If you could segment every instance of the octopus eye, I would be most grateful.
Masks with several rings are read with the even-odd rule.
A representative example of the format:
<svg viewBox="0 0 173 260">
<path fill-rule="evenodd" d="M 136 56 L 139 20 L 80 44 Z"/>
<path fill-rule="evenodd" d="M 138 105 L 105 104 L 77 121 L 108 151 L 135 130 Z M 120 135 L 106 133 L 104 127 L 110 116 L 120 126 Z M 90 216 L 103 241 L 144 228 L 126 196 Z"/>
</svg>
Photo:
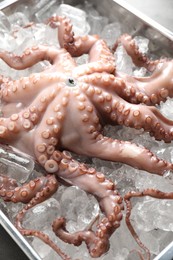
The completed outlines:
<svg viewBox="0 0 173 260">
<path fill-rule="evenodd" d="M 76 81 L 72 78 L 68 78 L 66 83 L 67 83 L 68 86 L 72 87 L 76 86 Z"/>
</svg>

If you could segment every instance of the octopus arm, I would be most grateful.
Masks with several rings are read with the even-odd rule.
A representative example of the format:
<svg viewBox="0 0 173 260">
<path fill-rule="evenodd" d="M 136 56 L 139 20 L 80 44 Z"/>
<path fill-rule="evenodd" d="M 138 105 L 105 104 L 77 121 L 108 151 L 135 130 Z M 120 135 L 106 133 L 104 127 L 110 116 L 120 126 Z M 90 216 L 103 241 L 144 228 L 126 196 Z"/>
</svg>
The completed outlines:
<svg viewBox="0 0 173 260">
<path fill-rule="evenodd" d="M 0 174 L 0 193 L 1 193 L 4 191 L 2 190 L 7 190 L 9 191 L 14 189 L 18 186 L 16 180 L 8 177 L 4 175 Z M 6 196 L 4 192 L 4 196 L 4 197 Z M 1 194 L 0 196 L 2 196 L 2 194 Z"/>
<path fill-rule="evenodd" d="M 15 114 L 11 117 L 15 119 L 14 121 L 9 118 L 5 118 L 1 117 L 0 120 L 0 137 L 1 141 L 3 139 L 9 140 L 7 139 L 14 138 L 14 134 L 15 135 L 19 132 L 21 128 L 21 123 L 20 125 L 16 124 L 16 120 L 17 122 L 19 117 L 18 114 Z"/>
<path fill-rule="evenodd" d="M 168 96 L 173 98 L 173 84 L 172 80 L 173 70 L 173 61 L 169 61 L 165 62 L 160 62 L 155 68 L 155 69 L 151 75 L 152 76 L 144 77 L 136 77 L 124 75 L 120 73 L 119 72 L 119 76 L 123 79 L 125 85 L 123 91 L 120 95 L 127 100 L 132 103 L 144 103 L 148 105 L 153 105 L 158 104 L 162 101 L 165 101 Z"/>
<path fill-rule="evenodd" d="M 144 53 L 140 52 L 138 45 L 136 44 L 134 39 L 129 35 L 127 34 L 123 34 L 125 35 L 121 35 L 120 37 L 116 42 L 113 47 L 113 51 L 115 51 L 119 44 L 122 44 L 125 49 L 127 53 L 132 59 L 133 63 L 137 66 L 141 67 L 145 67 L 147 70 L 152 71 L 155 69 L 156 65 L 162 61 L 163 60 L 150 60 Z"/>
<path fill-rule="evenodd" d="M 49 175 L 45 177 L 41 177 L 34 180 L 31 180 L 29 183 L 15 189 L 14 191 L 6 192 L 6 196 L 9 198 L 10 193 L 13 193 L 13 196 L 11 196 L 11 201 L 15 202 L 19 202 L 27 203 L 27 204 L 17 215 L 15 224 L 18 229 L 21 233 L 22 235 L 27 236 L 33 236 L 37 237 L 56 251 L 59 256 L 64 260 L 69 260 L 71 259 L 68 255 L 61 251 L 61 250 L 49 237 L 49 236 L 41 231 L 36 230 L 32 229 L 27 229 L 22 226 L 22 222 L 25 215 L 27 211 L 36 205 L 44 201 L 50 197 L 57 191 L 58 187 L 58 183 L 54 175 Z"/>
<path fill-rule="evenodd" d="M 57 184 L 54 176 L 50 177 L 41 177 L 31 181 L 30 182 L 19 187 L 14 179 L 1 175 L 0 178 L 1 187 L 0 188 L 0 196 L 2 196 L 5 202 L 6 201 L 11 201 L 15 203 L 19 202 L 26 203 L 27 203 L 46 187 L 49 186 L 52 188 L 49 195 L 50 197 L 57 189 Z M 41 203 L 43 198 L 41 196 L 36 203 Z"/>
<path fill-rule="evenodd" d="M 58 50 L 57 48 L 53 47 L 49 47 L 45 45 L 38 45 L 40 46 L 35 46 L 31 48 L 26 49 L 21 55 L 17 55 L 11 52 L 3 51 L 0 52 L 0 58 L 12 68 L 16 69 L 17 70 L 22 70 L 32 66 L 39 62 L 43 60 L 47 60 L 54 64 L 58 57 L 62 51 L 63 50 Z"/>
<path fill-rule="evenodd" d="M 64 16 L 54 16 L 50 18 L 49 18 L 48 22 L 50 25 L 51 26 L 55 28 L 56 26 L 57 28 L 56 23 L 59 23 L 58 30 L 58 39 L 61 47 L 66 49 L 71 55 L 75 57 L 80 56 L 85 53 L 88 53 L 93 45 L 96 43 L 99 38 L 99 36 L 97 35 L 74 36 L 73 28 L 70 19 Z"/>
<path fill-rule="evenodd" d="M 131 104 L 123 100 L 120 103 L 116 101 L 113 106 L 114 108 L 113 110 L 116 114 L 118 123 L 127 126 L 138 129 L 142 129 L 142 128 L 146 131 L 157 140 L 163 140 L 166 142 L 171 142 L 171 141 L 173 137 L 173 121 L 170 120 L 166 118 L 161 114 L 157 108 L 153 106 L 149 107 L 142 104 L 141 105 Z"/>
<path fill-rule="evenodd" d="M 88 84 L 93 85 L 97 87 L 110 92 L 114 95 L 114 93 L 118 95 L 129 102 L 134 104 L 143 103 L 147 105 L 153 105 L 158 104 L 162 101 L 165 101 L 168 96 L 173 98 L 173 84 L 172 80 L 173 68 L 173 61 L 168 61 L 157 65 L 151 76 L 145 77 L 138 77 L 130 76 L 120 72 L 116 73 L 116 76 L 106 73 L 109 70 L 104 70 L 101 74 L 99 70 L 94 70 L 94 73 L 87 75 L 80 75 L 80 80 Z M 89 67 L 92 66 L 92 62 L 91 65 L 84 65 Z M 81 70 L 80 66 L 78 70 Z"/>
<path fill-rule="evenodd" d="M 41 231 L 36 230 L 32 229 L 27 229 L 22 226 L 22 222 L 25 215 L 27 211 L 36 205 L 44 201 L 53 195 L 57 191 L 58 187 L 58 183 L 54 175 L 49 175 L 45 176 L 32 180 L 28 183 L 27 183 L 22 186 L 18 186 L 15 180 L 6 176 L 0 175 L 0 196 L 6 201 L 10 201 L 14 203 L 23 202 L 21 203 L 26 203 L 26 206 L 17 214 L 15 224 L 18 229 L 22 235 L 27 236 L 33 236 L 37 237 L 48 245 L 57 252 L 58 255 L 64 260 L 72 260 L 69 256 L 63 252 L 61 250 L 49 237 L 49 236 Z"/>
<path fill-rule="evenodd" d="M 113 48 L 114 52 L 119 44 L 122 44 L 135 65 L 141 67 L 145 67 L 147 70 L 152 72 L 151 76 L 145 77 L 135 77 L 131 76 L 118 72 L 117 75 L 121 77 L 124 81 L 126 85 L 125 91 L 124 91 L 122 96 L 127 100 L 133 103 L 139 103 L 141 102 L 147 104 L 147 105 L 158 104 L 162 101 L 165 101 L 168 96 L 172 97 L 173 95 L 172 72 L 173 74 L 173 64 L 172 60 L 167 59 L 151 60 L 144 54 L 140 52 L 138 47 L 134 40 L 129 35 L 125 34 L 120 37 L 117 41 Z"/>
<path fill-rule="evenodd" d="M 92 86 L 92 97 L 89 97 L 93 103 L 97 108 L 105 123 L 110 123 L 114 125 L 118 123 L 119 125 L 123 125 L 138 129 L 143 129 L 148 132 L 149 132 L 151 136 L 154 136 L 156 140 L 163 140 L 166 142 L 170 142 L 173 137 L 173 121 L 166 118 L 162 115 L 156 107 L 152 106 L 147 106 L 143 104 L 131 104 L 126 101 L 120 97 L 108 92 L 104 91 L 101 92 L 97 90 L 97 87 Z M 88 95 L 86 89 L 85 93 Z"/>
<path fill-rule="evenodd" d="M 23 77 L 17 80 L 11 80 L 3 82 L 1 86 L 0 93 L 3 101 L 7 102 L 5 103 L 9 103 L 18 102 L 19 100 L 23 103 L 26 104 L 32 101 L 34 97 L 47 87 L 49 86 L 49 88 L 50 92 L 51 92 L 50 88 L 56 84 L 60 78 L 60 77 L 57 73 L 53 73 L 49 75 L 45 73 L 35 73 L 28 77 Z"/>
<path fill-rule="evenodd" d="M 48 173 L 55 174 L 60 177 L 68 181 L 71 185 L 75 185 L 88 192 L 96 196 L 100 204 L 101 209 L 105 214 L 105 218 L 101 220 L 97 228 L 97 233 L 91 230 L 78 232 L 74 234 L 70 234 L 66 231 L 65 226 L 65 220 L 62 218 L 55 221 L 53 225 L 53 228 L 55 232 L 63 241 L 77 245 L 79 245 L 83 242 L 85 242 L 92 256 L 96 257 L 107 251 L 109 246 L 109 238 L 115 229 L 120 225 L 120 221 L 122 217 L 121 210 L 123 208 L 122 201 L 120 197 L 115 190 L 115 188 L 112 182 L 106 179 L 102 173 L 96 172 L 96 170 L 92 168 L 88 168 L 83 164 L 78 163 L 77 161 L 73 160 L 70 154 L 65 151 L 61 152 L 54 149 L 57 144 L 54 137 L 51 142 L 52 135 L 47 136 L 47 132 L 43 132 L 39 138 L 37 137 L 35 145 L 35 153 L 36 157 L 40 163 L 45 169 Z M 53 144 L 50 147 L 50 142 Z M 59 135 L 57 132 L 57 136 Z"/>
<path fill-rule="evenodd" d="M 79 245 L 83 242 L 85 242 L 87 246 L 92 257 L 96 257 L 100 256 L 108 250 L 109 246 L 109 238 L 114 231 L 119 227 L 122 216 L 121 210 L 123 209 L 122 199 L 117 192 L 113 183 L 105 178 L 105 176 L 101 173 L 92 168 L 88 168 L 84 165 L 80 164 L 76 161 L 70 159 L 66 160 L 62 159 L 59 166 L 58 176 L 67 180 L 73 185 L 75 185 L 88 192 L 92 194 L 97 198 L 99 203 L 102 210 L 105 214 L 105 217 L 101 220 L 97 226 L 97 230 L 93 231 L 92 229 L 81 231 L 71 234 L 66 230 L 65 225 L 65 219 L 63 218 L 56 219 L 53 224 L 53 229 L 57 236 L 66 242 L 76 245 Z"/>
<path fill-rule="evenodd" d="M 100 89 L 99 91 L 101 95 L 102 90 L 104 91 L 108 91 L 112 93 L 112 95 L 116 94 L 123 98 L 126 96 L 127 96 L 126 91 L 126 87 L 125 80 L 121 77 L 117 77 L 112 74 L 108 74 L 105 70 L 101 73 L 98 71 L 93 73 L 89 75 L 83 75 L 78 79 L 86 83 L 87 84 L 91 84 L 89 85 L 94 86 Z"/>
<path fill-rule="evenodd" d="M 6 77 L 2 75 L 0 75 L 0 84 L 3 84 L 9 82 L 11 80 L 10 77 Z"/>
<path fill-rule="evenodd" d="M 148 196 L 159 199 L 173 199 L 173 192 L 163 192 L 159 190 L 153 189 L 145 189 L 147 190 L 139 191 L 131 191 L 126 194 L 125 193 L 124 200 L 126 204 L 126 218 L 125 218 L 127 226 L 129 230 L 139 246 L 144 250 L 146 254 L 146 258 L 144 259 L 150 259 L 150 252 L 140 240 L 138 235 L 134 229 L 131 223 L 130 218 L 132 208 L 132 204 L 130 200 L 135 197 L 141 197 Z M 138 252 L 140 256 L 142 255 L 140 254 L 142 253 Z"/>
<path fill-rule="evenodd" d="M 15 142 L 19 142 L 18 137 L 22 134 L 20 133 L 28 132 L 34 128 L 41 120 L 43 115 L 43 112 L 46 111 L 52 101 L 54 100 L 55 96 L 56 90 L 59 89 L 57 85 L 56 87 L 53 86 L 52 88 L 44 89 L 33 101 L 28 107 L 21 109 L 21 111 L 17 113 L 16 113 L 14 108 L 9 114 L 8 111 L 8 105 L 10 105 L 10 101 L 7 105 L 5 103 L 3 107 L 2 106 L 2 111 L 4 115 L 5 116 L 0 118 L 0 138 L 2 139 L 6 139 L 13 142 L 13 146 Z M 25 95 L 21 100 L 24 106 L 25 104 L 26 106 L 26 102 L 30 102 L 30 98 L 28 93 L 28 100 L 27 100 Z M 33 91 L 37 91 L 35 88 Z M 13 96 L 11 96 L 12 98 L 13 100 Z"/>
<path fill-rule="evenodd" d="M 160 159 L 155 156 L 152 152 L 145 148 L 141 146 L 138 146 L 129 142 L 125 141 L 121 141 L 114 139 L 109 138 L 101 135 L 99 135 L 99 136 L 87 149 L 87 150 L 86 154 L 84 149 L 84 154 L 90 156 L 99 158 L 105 160 L 109 160 L 115 162 L 119 162 L 127 164 L 135 168 L 136 168 L 150 172 L 155 174 L 162 175 L 167 170 L 173 169 L 173 165 L 170 163 Z"/>
<path fill-rule="evenodd" d="M 89 49 L 88 47 L 87 53 L 89 54 L 89 58 L 88 63 L 81 65 L 75 68 L 73 73 L 75 77 L 83 76 L 88 75 L 95 75 L 95 73 L 108 73 L 112 75 L 115 71 L 115 59 L 113 55 L 110 51 L 105 42 L 106 41 L 101 40 L 97 40 L 96 43 Z"/>
</svg>

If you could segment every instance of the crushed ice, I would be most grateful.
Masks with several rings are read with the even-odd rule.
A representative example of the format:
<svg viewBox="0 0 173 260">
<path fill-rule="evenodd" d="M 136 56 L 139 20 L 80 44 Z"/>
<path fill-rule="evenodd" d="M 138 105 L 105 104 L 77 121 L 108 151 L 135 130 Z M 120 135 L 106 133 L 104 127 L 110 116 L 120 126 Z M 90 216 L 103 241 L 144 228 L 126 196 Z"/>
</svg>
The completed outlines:
<svg viewBox="0 0 173 260">
<path fill-rule="evenodd" d="M 75 34 L 98 33 L 111 45 L 121 33 L 121 24 L 116 20 L 113 22 L 109 23 L 108 18 L 102 16 L 93 8 L 92 4 L 85 1 L 85 6 L 74 7 L 63 4 L 57 7 L 57 1 L 42 0 L 37 2 L 34 8 L 29 8 L 23 4 L 18 6 L 15 12 L 8 17 L 2 12 L 0 12 L 0 33 L 1 49 L 20 53 L 27 47 L 41 43 L 44 43 L 57 45 L 57 37 L 54 31 L 48 26 L 40 22 L 44 21 L 54 13 L 61 15 L 69 15 L 74 25 Z M 74 258 L 91 259 L 84 244 L 78 248 L 64 243 L 57 238 L 51 230 L 51 222 L 56 218 L 63 215 L 67 218 L 67 229 L 72 232 L 86 228 L 96 218 L 100 211 L 98 204 L 95 198 L 76 187 L 65 187 L 62 185 L 54 196 L 46 201 L 36 206 L 27 212 L 24 222 L 24 226 L 41 230 L 50 235 L 55 242 L 68 254 L 73 255 Z M 147 197 L 133 200 L 134 206 L 132 212 L 132 217 L 134 226 L 143 242 L 150 250 L 154 257 L 172 240 L 173 222 L 173 201 L 161 200 Z M 108 162 L 93 158 L 92 165 L 103 172 L 108 177 L 112 179 L 118 186 L 119 191 L 123 194 L 130 190 L 153 188 L 160 189 L 164 191 L 172 191 L 173 177 L 171 172 L 167 172 L 164 179 L 158 176 L 152 175 L 146 172 L 139 171 L 129 166 L 116 163 Z M 22 155 L 19 158 L 17 154 L 0 148 L 0 168 L 2 172 L 17 180 L 19 183 L 23 183 L 42 173 L 34 164 L 33 160 Z M 173 152 L 172 145 L 165 144 L 151 139 L 148 134 L 140 130 L 136 130 L 123 127 L 113 128 L 109 126 L 104 129 L 106 134 L 115 138 L 131 141 L 145 146 L 163 158 L 173 161 Z M 108 253 L 104 256 L 100 257 L 101 260 L 112 259 L 120 260 L 131 259 L 135 259 L 135 255 L 128 252 L 137 247 L 123 220 L 119 229 L 115 232 L 111 238 L 111 247 Z M 131 60 L 127 55 L 122 46 L 119 46 L 116 54 L 117 65 L 118 69 L 127 73 L 137 76 L 144 76 L 147 71 L 143 68 L 135 68 Z M 7 66 L 4 62 L 0 60 L 0 74 L 16 78 L 30 74 L 35 70 L 39 71 L 49 64 L 43 62 L 22 72 L 17 72 Z M 28 239 L 32 245 L 39 254 L 44 260 L 51 259 L 57 259 L 57 256 L 51 249 L 36 238 Z M 9 218 L 13 220 L 15 215 L 22 207 L 21 203 L 15 205 L 11 203 L 6 204 L 1 201 L 0 208 L 8 214 Z M 160 105 L 161 112 L 168 118 L 173 119 L 172 108 L 172 99 L 168 98 L 167 102 Z M 139 36 L 134 39 L 140 46 L 142 52 L 147 53 L 149 41 L 145 38 Z M 88 57 L 85 55 L 77 59 L 79 64 L 86 62 Z M 34 19 L 38 22 L 34 25 L 27 24 Z"/>
</svg>

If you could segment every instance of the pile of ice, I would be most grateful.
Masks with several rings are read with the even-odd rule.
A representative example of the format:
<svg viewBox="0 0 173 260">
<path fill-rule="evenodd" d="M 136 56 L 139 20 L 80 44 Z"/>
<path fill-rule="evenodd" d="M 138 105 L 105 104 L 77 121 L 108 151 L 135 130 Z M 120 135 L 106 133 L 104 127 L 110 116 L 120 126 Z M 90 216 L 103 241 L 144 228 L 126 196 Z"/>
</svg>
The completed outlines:
<svg viewBox="0 0 173 260">
<path fill-rule="evenodd" d="M 0 40 L 1 44 L 0 48 L 18 53 L 21 53 L 25 48 L 42 43 L 58 45 L 57 36 L 54 30 L 42 22 L 55 13 L 59 15 L 68 15 L 72 19 L 74 26 L 75 34 L 98 33 L 111 45 L 121 33 L 121 24 L 116 20 L 110 23 L 107 17 L 103 17 L 95 10 L 91 4 L 86 1 L 84 6 L 73 7 L 65 4 L 57 5 L 57 1 L 41 0 L 36 2 L 34 8 L 26 6 L 23 4 L 18 5 L 14 13 L 7 17 L 3 12 L 0 12 Z M 60 246 L 64 251 L 75 259 L 79 258 L 83 260 L 91 259 L 84 244 L 78 248 L 64 243 L 57 238 L 51 230 L 51 223 L 57 216 L 65 216 L 67 220 L 67 228 L 71 232 L 87 228 L 100 212 L 98 204 L 95 198 L 76 187 L 66 187 L 62 185 L 54 196 L 41 204 L 36 206 L 27 213 L 24 222 L 24 226 L 41 230 L 51 236 L 52 240 Z M 150 250 L 153 257 L 159 253 L 172 239 L 173 223 L 173 201 L 163 200 L 156 200 L 149 197 L 133 200 L 133 207 L 132 216 L 133 224 L 142 241 Z M 166 179 L 117 163 L 108 162 L 93 158 L 91 165 L 104 173 L 107 177 L 112 179 L 116 183 L 119 190 L 122 195 L 131 190 L 150 188 L 150 187 L 167 191 L 172 191 L 172 184 Z M 19 183 L 23 183 L 33 178 L 42 174 L 42 169 L 38 169 L 35 165 L 32 159 L 23 155 L 19 156 L 14 153 L 0 148 L 0 171 L 18 180 Z M 154 140 L 141 130 L 136 130 L 124 127 L 113 128 L 109 126 L 105 128 L 105 134 L 121 140 L 129 140 L 135 143 L 141 144 L 152 150 L 159 156 L 168 160 L 173 161 L 173 149 L 172 145 L 165 144 Z M 123 260 L 136 258 L 137 254 L 131 253 L 132 249 L 137 247 L 123 220 L 121 226 L 111 237 L 111 247 L 108 253 L 100 258 L 102 260 L 110 259 Z M 144 68 L 139 69 L 134 67 L 131 60 L 123 48 L 120 45 L 116 53 L 117 66 L 119 70 L 132 74 L 143 76 L 146 72 Z M 38 71 L 43 69 L 48 63 L 42 62 L 32 68 L 18 72 L 9 68 L 0 60 L 0 74 L 17 78 L 21 76 L 30 74 L 34 71 Z M 29 241 L 38 253 L 45 260 L 52 259 L 57 259 L 57 255 L 46 245 L 36 238 L 30 238 Z M 13 222 L 16 214 L 22 206 L 20 203 L 15 205 L 11 203 L 6 204 L 1 201 L 0 206 Z M 166 103 L 161 105 L 161 111 L 166 117 L 171 117 L 172 100 L 168 99 Z M 143 52 L 147 52 L 148 48 L 148 39 L 137 37 L 136 40 L 139 44 Z M 87 56 L 78 59 L 79 63 L 86 62 Z M 38 22 L 35 25 L 27 26 L 33 19 Z"/>
</svg>

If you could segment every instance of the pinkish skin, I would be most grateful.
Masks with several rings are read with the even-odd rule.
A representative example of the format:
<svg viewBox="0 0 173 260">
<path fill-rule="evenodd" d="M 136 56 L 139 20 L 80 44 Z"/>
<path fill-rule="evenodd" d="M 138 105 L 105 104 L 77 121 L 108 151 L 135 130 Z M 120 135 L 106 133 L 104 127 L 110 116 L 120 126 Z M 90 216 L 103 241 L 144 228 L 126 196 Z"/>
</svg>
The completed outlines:
<svg viewBox="0 0 173 260">
<path fill-rule="evenodd" d="M 0 117 L 0 137 L 1 143 L 7 143 L 34 157 L 47 171 L 48 176 L 36 179 L 19 188 L 15 181 L 4 176 L 0 176 L 0 196 L 7 201 L 28 203 L 17 216 L 16 225 L 23 235 L 33 235 L 38 237 L 48 244 L 64 259 L 69 259 L 44 233 L 33 230 L 27 230 L 22 227 L 22 220 L 27 210 L 51 196 L 58 188 L 57 176 L 67 180 L 70 184 L 75 185 L 97 197 L 101 208 L 106 216 L 98 223 L 96 232 L 90 229 L 72 234 L 68 233 L 65 227 L 65 218 L 60 218 L 54 221 L 53 229 L 57 235 L 66 242 L 78 245 L 85 242 L 92 257 L 99 257 L 109 249 L 109 239 L 113 232 L 119 227 L 122 216 L 123 204 L 114 184 L 101 173 L 74 160 L 66 150 L 79 154 L 117 162 L 125 163 L 137 168 L 142 169 L 155 174 L 162 175 L 165 171 L 173 168 L 171 163 L 159 159 L 148 150 L 140 146 L 124 141 L 114 140 L 103 135 L 102 130 L 105 124 L 115 125 L 119 124 L 147 131 L 158 140 L 169 142 L 173 139 L 173 122 L 163 117 L 153 105 L 165 100 L 167 96 L 173 97 L 172 79 L 173 69 L 173 61 L 151 61 L 140 53 L 131 37 L 127 35 L 121 36 L 112 50 L 116 50 L 117 44 L 122 43 L 133 60 L 135 64 L 146 67 L 154 73 L 149 77 L 139 78 L 122 74 L 116 72 L 114 56 L 104 41 L 97 36 L 91 36 L 75 37 L 69 20 L 64 17 L 53 17 L 48 21 L 53 27 L 59 21 L 58 37 L 61 45 L 61 49 L 44 45 L 35 46 L 27 50 L 20 56 L 7 52 L 0 52 L 0 58 L 6 62 L 9 66 L 17 70 L 21 70 L 32 66 L 42 60 L 48 60 L 51 64 L 47 69 L 40 73 L 36 73 L 18 80 L 13 80 L 1 77 L 1 96 L 3 103 L 2 111 L 4 117 Z M 79 56 L 85 53 L 89 53 L 89 63 L 78 66 L 72 57 Z M 130 213 L 127 217 L 127 224 L 135 239 L 139 240 L 129 221 Z M 159 191 L 149 190 L 152 196 L 156 196 Z M 149 254 L 145 246 L 139 243 L 142 248 L 146 251 L 149 259 Z M 133 195 L 126 198 L 126 204 Z M 132 209 L 128 206 L 128 212 Z M 21 103 L 18 107 L 19 99 Z M 169 198 L 173 198 L 171 193 Z"/>
</svg>

